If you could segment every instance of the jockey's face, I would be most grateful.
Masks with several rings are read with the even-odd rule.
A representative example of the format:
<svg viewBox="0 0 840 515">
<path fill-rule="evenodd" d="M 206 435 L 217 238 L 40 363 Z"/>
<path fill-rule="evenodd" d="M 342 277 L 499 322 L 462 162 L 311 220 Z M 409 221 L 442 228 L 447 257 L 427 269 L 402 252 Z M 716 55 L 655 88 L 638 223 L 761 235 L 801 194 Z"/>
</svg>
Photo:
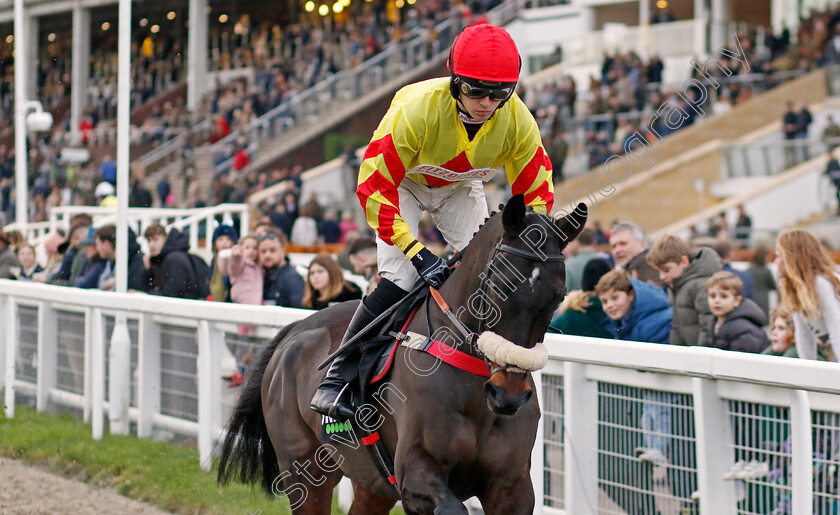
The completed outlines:
<svg viewBox="0 0 840 515">
<path fill-rule="evenodd" d="M 471 98 L 461 93 L 459 96 L 462 107 L 469 115 L 473 119 L 480 122 L 487 121 L 502 102 L 501 100 L 492 100 L 488 95 L 480 98 Z"/>
</svg>

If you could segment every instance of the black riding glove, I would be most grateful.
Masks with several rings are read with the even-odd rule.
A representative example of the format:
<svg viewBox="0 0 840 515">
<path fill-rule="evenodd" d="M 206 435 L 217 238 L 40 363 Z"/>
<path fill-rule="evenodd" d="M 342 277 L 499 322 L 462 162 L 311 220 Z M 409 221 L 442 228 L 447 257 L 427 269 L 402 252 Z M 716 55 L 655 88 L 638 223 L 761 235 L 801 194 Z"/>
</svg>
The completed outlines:
<svg viewBox="0 0 840 515">
<path fill-rule="evenodd" d="M 439 289 L 452 272 L 445 260 L 435 255 L 427 249 L 423 248 L 410 260 L 420 276 L 428 285 Z"/>
</svg>

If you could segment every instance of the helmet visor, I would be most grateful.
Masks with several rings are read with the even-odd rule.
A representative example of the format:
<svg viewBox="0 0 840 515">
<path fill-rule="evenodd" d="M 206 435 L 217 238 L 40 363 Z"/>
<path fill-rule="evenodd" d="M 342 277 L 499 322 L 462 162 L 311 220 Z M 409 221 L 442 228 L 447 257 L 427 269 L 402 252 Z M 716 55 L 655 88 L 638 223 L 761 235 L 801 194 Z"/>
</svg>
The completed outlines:
<svg viewBox="0 0 840 515">
<path fill-rule="evenodd" d="M 498 101 L 506 100 L 512 94 L 515 87 L 515 83 L 503 83 L 496 86 L 492 86 L 472 84 L 462 79 L 459 85 L 459 91 L 466 96 L 470 98 L 477 99 L 489 96 L 491 100 Z"/>
</svg>

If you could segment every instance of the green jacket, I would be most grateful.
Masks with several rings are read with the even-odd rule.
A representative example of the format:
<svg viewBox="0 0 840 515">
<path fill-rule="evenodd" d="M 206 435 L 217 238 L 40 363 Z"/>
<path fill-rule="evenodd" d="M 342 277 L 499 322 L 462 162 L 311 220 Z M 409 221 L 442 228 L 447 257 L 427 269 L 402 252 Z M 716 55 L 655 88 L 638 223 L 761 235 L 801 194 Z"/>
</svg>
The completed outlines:
<svg viewBox="0 0 840 515">
<path fill-rule="evenodd" d="M 601 324 L 607 317 L 602 308 L 602 304 L 597 295 L 590 295 L 590 305 L 582 312 L 575 309 L 567 309 L 560 315 L 554 318 L 551 323 L 549 329 L 550 332 L 598 338 L 613 339 L 613 337 Z"/>
<path fill-rule="evenodd" d="M 797 358 L 799 357 L 796 349 L 795 345 L 791 345 L 787 350 L 780 354 L 774 351 L 772 345 L 761 352 L 761 354 L 768 355 L 779 356 L 784 357 Z"/>
<path fill-rule="evenodd" d="M 210 286 L 211 296 L 213 301 L 223 302 L 227 301 L 229 294 L 229 286 L 219 269 L 218 251 L 214 249 L 213 252 L 212 269 L 212 273 L 210 281 Z"/>
</svg>

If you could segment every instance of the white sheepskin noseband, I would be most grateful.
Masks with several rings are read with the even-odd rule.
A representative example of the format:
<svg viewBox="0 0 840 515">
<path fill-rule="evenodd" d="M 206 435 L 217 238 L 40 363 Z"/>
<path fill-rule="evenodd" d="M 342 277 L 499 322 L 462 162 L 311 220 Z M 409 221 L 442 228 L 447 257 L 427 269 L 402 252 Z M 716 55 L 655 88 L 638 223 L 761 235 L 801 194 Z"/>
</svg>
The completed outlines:
<svg viewBox="0 0 840 515">
<path fill-rule="evenodd" d="M 508 369 L 513 372 L 530 372 L 542 369 L 547 364 L 547 350 L 543 343 L 539 342 L 533 348 L 529 349 L 519 346 L 495 333 L 486 330 L 478 338 L 478 348 L 488 359 L 501 366 L 511 365 L 516 368 Z"/>
</svg>

